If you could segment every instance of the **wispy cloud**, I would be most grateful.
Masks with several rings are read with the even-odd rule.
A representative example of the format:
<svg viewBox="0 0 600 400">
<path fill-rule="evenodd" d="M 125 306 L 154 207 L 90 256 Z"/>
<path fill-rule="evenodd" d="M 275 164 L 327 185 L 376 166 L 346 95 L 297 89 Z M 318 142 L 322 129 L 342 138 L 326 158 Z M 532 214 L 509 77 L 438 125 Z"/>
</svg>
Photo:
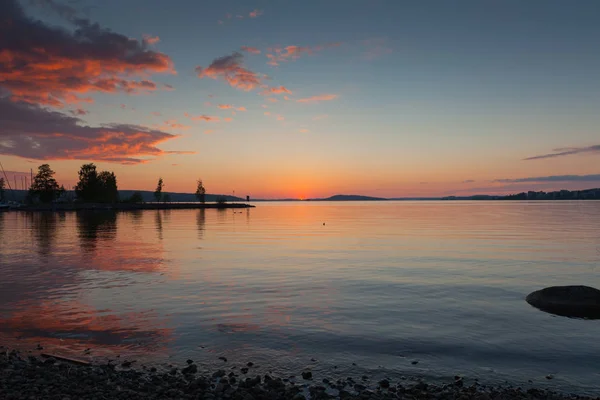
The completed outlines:
<svg viewBox="0 0 600 400">
<path fill-rule="evenodd" d="M 250 91 L 258 87 L 262 84 L 262 77 L 256 73 L 248 69 L 243 66 L 243 54 L 236 52 L 232 54 L 215 59 L 206 69 L 198 65 L 195 69 L 198 77 L 203 78 L 208 77 L 214 79 L 223 79 L 229 83 L 232 87 L 246 91 Z"/>
<path fill-rule="evenodd" d="M 493 182 L 504 183 L 513 183 L 536 182 L 591 182 L 600 181 L 600 174 L 592 174 L 588 175 L 562 175 L 550 176 L 532 177 L 509 179 L 497 179 Z"/>
<path fill-rule="evenodd" d="M 145 34 L 146 35 L 143 35 L 143 42 L 149 45 L 153 45 L 159 42 L 160 40 L 161 39 L 157 36 L 153 36 Z"/>
<path fill-rule="evenodd" d="M 223 119 L 225 123 L 226 122 L 230 122 L 233 121 L 233 118 L 229 117 L 227 117 Z"/>
<path fill-rule="evenodd" d="M 204 134 L 210 134 L 214 132 L 214 130 L 204 130 Z"/>
<path fill-rule="evenodd" d="M 161 116 L 161 113 L 156 111 L 152 112 L 151 111 L 151 115 L 156 116 Z"/>
<path fill-rule="evenodd" d="M 247 111 L 245 107 L 237 107 L 237 109 L 234 105 L 228 104 L 219 104 L 217 107 L 224 110 L 229 109 L 240 111 Z"/>
<path fill-rule="evenodd" d="M 582 154 L 600 154 L 600 145 L 591 145 L 593 146 L 581 147 L 575 147 L 559 148 L 553 149 L 553 153 L 529 157 L 523 160 L 534 160 L 552 158 L 571 155 Z"/>
<path fill-rule="evenodd" d="M 62 107 L 66 104 L 94 101 L 88 95 L 96 92 L 136 94 L 156 90 L 157 85 L 145 77 L 154 73 L 174 73 L 172 60 L 165 54 L 148 49 L 146 40 L 136 40 L 124 35 L 110 31 L 84 18 L 77 17 L 70 7 L 56 9 L 76 28 L 74 32 L 49 25 L 26 16 L 17 0 L 2 0 L 0 4 L 0 13 L 3 21 L 0 25 L 0 35 L 3 39 L 0 45 L 0 87 L 8 91 L 13 101 L 21 101 L 55 107 Z M 144 78 L 136 81 L 135 76 Z"/>
<path fill-rule="evenodd" d="M 270 116 L 271 114 L 271 113 L 267 111 L 263 113 L 265 116 Z"/>
<path fill-rule="evenodd" d="M 185 130 L 190 128 L 190 126 L 179 123 L 178 121 L 174 119 L 169 119 L 171 120 L 164 121 L 164 125 L 159 128 L 164 129 L 170 129 L 168 128 L 174 129 L 178 129 Z"/>
<path fill-rule="evenodd" d="M 274 47 L 267 49 L 266 57 L 268 58 L 267 64 L 274 66 L 278 66 L 282 62 L 297 60 L 302 54 L 311 55 L 317 52 L 319 52 L 327 48 L 337 47 L 341 45 L 341 43 L 337 42 L 335 43 L 331 43 L 311 47 L 309 46 L 302 46 L 292 45 L 284 47 Z"/>
<path fill-rule="evenodd" d="M 297 100 L 296 101 L 300 103 L 318 103 L 322 101 L 329 101 L 337 99 L 339 96 L 336 94 L 322 94 L 324 95 L 319 95 L 306 98 L 302 98 Z"/>
<path fill-rule="evenodd" d="M 387 39 L 383 38 L 374 38 L 361 41 L 360 44 L 367 48 L 366 49 L 363 54 L 363 57 L 368 60 L 374 60 L 390 54 L 394 51 L 392 49 L 389 45 Z"/>
<path fill-rule="evenodd" d="M 476 181 L 474 180 L 469 180 L 471 179 L 462 181 L 462 183 L 466 184 L 470 183 L 474 183 Z"/>
<path fill-rule="evenodd" d="M 278 114 L 277 116 L 276 114 L 276 118 L 278 121 L 282 121 L 285 120 L 285 117 L 282 115 Z"/>
<path fill-rule="evenodd" d="M 262 10 L 255 9 L 249 13 L 249 17 L 252 18 L 256 18 L 264 13 L 263 12 Z"/>
<path fill-rule="evenodd" d="M 266 100 L 273 103 L 277 102 L 279 101 L 275 98 L 267 98 Z"/>
<path fill-rule="evenodd" d="M 89 112 L 89 111 L 82 108 L 78 108 L 74 110 L 69 111 L 74 115 L 78 116 L 82 116 L 90 113 Z"/>
<path fill-rule="evenodd" d="M 194 116 L 186 112 L 183 115 L 193 121 L 198 121 L 215 122 L 219 122 L 220 118 L 217 116 L 210 116 L 204 115 Z"/>
<path fill-rule="evenodd" d="M 321 120 L 325 119 L 329 117 L 327 114 L 323 114 L 315 116 L 311 119 L 314 121 Z"/>
<path fill-rule="evenodd" d="M 143 163 L 167 154 L 183 154 L 187 152 L 161 150 L 158 145 L 178 136 L 163 131 L 135 125 L 119 124 L 106 124 L 95 127 L 86 125 L 81 119 L 24 102 L 14 102 L 5 97 L 0 97 L 0 116 L 10 116 L 2 119 L 2 128 L 0 132 L 0 154 L 10 155 L 37 160 L 80 160 L 113 162 L 127 164 L 136 164 Z"/>
<path fill-rule="evenodd" d="M 302 128 L 298 130 L 300 131 L 298 132 L 302 133 L 306 133 L 310 132 L 308 129 Z"/>
<path fill-rule="evenodd" d="M 260 54 L 261 52 L 262 51 L 257 48 L 248 46 L 243 46 L 242 45 L 241 50 L 252 54 Z"/>
<path fill-rule="evenodd" d="M 292 91 L 283 86 L 279 86 L 277 87 L 271 87 L 266 89 L 259 94 L 263 95 L 282 94 L 292 94 Z"/>
</svg>

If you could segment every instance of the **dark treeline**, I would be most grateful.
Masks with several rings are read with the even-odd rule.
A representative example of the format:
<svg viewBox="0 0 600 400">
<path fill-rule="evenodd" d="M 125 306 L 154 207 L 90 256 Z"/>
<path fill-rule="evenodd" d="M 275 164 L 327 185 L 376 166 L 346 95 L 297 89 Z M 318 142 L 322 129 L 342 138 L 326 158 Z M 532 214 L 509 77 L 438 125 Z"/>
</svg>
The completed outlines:
<svg viewBox="0 0 600 400">
<path fill-rule="evenodd" d="M 24 199 L 26 203 L 31 204 L 41 203 L 45 204 L 57 202 L 104 203 L 112 204 L 119 203 L 143 203 L 149 201 L 161 202 L 182 201 L 172 199 L 170 194 L 162 191 L 165 186 L 164 180 L 160 178 L 152 199 L 142 191 L 123 191 L 126 195 L 122 196 L 118 189 L 117 178 L 113 171 L 99 171 L 93 163 L 81 165 L 78 175 L 79 179 L 72 191 L 59 184 L 54 177 L 55 173 L 47 163 L 40 166 Z M 197 201 L 204 203 L 209 196 L 215 202 L 224 203 L 229 199 L 224 196 L 207 195 L 202 180 L 197 181 L 196 191 L 193 199 L 185 199 L 189 201 Z M 0 199 L 7 197 L 4 188 L 4 179 L 0 183 Z"/>
<path fill-rule="evenodd" d="M 452 196 L 446 197 L 441 200 L 600 200 L 600 188 L 592 188 L 594 189 L 576 190 L 572 191 L 568 190 L 553 191 L 549 192 L 539 191 L 531 191 L 502 196 L 478 195 L 462 197 Z"/>
</svg>

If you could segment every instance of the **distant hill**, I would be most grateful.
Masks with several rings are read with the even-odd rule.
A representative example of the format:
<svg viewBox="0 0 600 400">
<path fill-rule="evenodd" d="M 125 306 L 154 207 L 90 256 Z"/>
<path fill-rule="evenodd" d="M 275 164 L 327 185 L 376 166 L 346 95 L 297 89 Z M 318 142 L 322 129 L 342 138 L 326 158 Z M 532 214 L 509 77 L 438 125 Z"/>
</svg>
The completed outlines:
<svg viewBox="0 0 600 400">
<path fill-rule="evenodd" d="M 327 198 L 317 199 L 309 199 L 312 201 L 384 201 L 388 199 L 382 198 L 374 197 L 358 195 L 347 195 L 339 194 Z"/>
</svg>

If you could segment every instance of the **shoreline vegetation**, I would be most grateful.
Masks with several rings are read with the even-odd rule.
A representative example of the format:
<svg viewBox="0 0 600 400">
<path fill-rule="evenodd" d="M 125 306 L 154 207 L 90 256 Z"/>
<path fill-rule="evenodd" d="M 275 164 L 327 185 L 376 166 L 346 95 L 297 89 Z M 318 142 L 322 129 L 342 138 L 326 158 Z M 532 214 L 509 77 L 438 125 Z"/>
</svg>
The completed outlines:
<svg viewBox="0 0 600 400">
<path fill-rule="evenodd" d="M 9 179 L 3 171 L 5 177 L 0 177 L 0 210 L 47 211 L 108 210 L 147 210 L 202 209 L 250 208 L 255 206 L 243 203 L 244 199 L 233 196 L 207 194 L 202 179 L 197 179 L 196 184 L 196 190 L 194 194 L 186 194 L 185 200 L 178 196 L 174 199 L 175 195 L 165 191 L 166 184 L 162 177 L 159 177 L 157 187 L 153 192 L 145 191 L 119 191 L 115 173 L 108 171 L 98 171 L 94 163 L 82 165 L 78 173 L 79 180 L 72 190 L 67 190 L 63 185 L 59 185 L 54 177 L 55 173 L 48 164 L 43 164 L 38 167 L 38 171 L 34 178 L 32 173 L 31 184 L 28 190 L 19 190 L 11 188 Z M 245 200 L 249 202 L 249 195 Z"/>
<path fill-rule="evenodd" d="M 259 400 L 263 399 L 316 400 L 335 399 L 350 400 L 419 399 L 475 399 L 479 400 L 514 399 L 575 399 L 588 400 L 592 397 L 556 392 L 545 389 L 482 385 L 476 381 L 466 382 L 466 378 L 458 376 L 444 384 L 432 384 L 414 377 L 402 378 L 397 382 L 387 378 L 379 380 L 364 375 L 337 379 L 312 373 L 307 367 L 294 376 L 279 377 L 271 373 L 263 375 L 257 374 L 255 365 L 251 362 L 238 365 L 233 361 L 228 363 L 226 358 L 219 357 L 223 362 L 222 368 L 211 371 L 201 371 L 193 359 L 176 366 L 171 364 L 168 369 L 133 365 L 134 361 L 109 361 L 105 364 L 94 364 L 84 361 L 46 353 L 34 354 L 30 351 L 27 355 L 0 346 L 0 394 L 4 400 L 14 400 L 38 398 L 51 399 L 72 399 L 81 398 L 102 400 L 107 399 L 204 399 Z"/>
</svg>

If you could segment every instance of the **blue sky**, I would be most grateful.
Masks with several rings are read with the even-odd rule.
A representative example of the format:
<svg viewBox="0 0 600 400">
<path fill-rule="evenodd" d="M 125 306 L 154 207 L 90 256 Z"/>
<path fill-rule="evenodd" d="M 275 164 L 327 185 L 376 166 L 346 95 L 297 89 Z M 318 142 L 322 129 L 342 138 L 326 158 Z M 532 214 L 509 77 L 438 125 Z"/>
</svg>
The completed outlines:
<svg viewBox="0 0 600 400">
<path fill-rule="evenodd" d="M 177 137 L 160 136 L 157 148 L 168 153 L 139 154 L 139 162 L 120 162 L 132 154 L 114 147 L 115 157 L 79 148 L 68 152 L 43 137 L 49 151 L 41 151 L 0 145 L 11 170 L 25 170 L 47 159 L 63 180 L 74 181 L 78 166 L 88 160 L 117 173 L 122 188 L 151 189 L 160 174 L 172 191 L 192 191 L 196 177 L 202 177 L 212 192 L 243 192 L 263 197 L 316 196 L 345 192 L 391 196 L 437 195 L 485 187 L 500 192 L 516 189 L 495 180 L 551 176 L 597 174 L 599 134 L 597 110 L 600 100 L 599 3 L 592 1 L 565 2 L 561 1 L 200 1 L 84 0 L 71 3 L 73 14 L 129 39 L 157 38 L 136 51 L 164 55 L 172 62 L 172 72 L 141 64 L 126 74 L 126 79 L 147 79 L 159 85 L 157 90 L 139 93 L 85 89 L 94 102 L 49 107 L 52 112 L 68 113 L 82 108 L 79 124 L 96 127 L 106 124 L 135 125 Z M 37 5 L 21 2 L 25 14 L 52 27 L 58 25 L 72 34 L 79 25 L 57 10 L 58 1 L 40 0 Z M 217 67 L 199 77 L 217 59 L 232 61 L 236 51 L 242 55 L 239 65 L 257 76 L 261 83 L 250 89 L 231 84 Z M 579 188 L 597 186 L 600 182 L 565 177 L 561 180 L 518 183 L 525 189 Z M 522 160 L 532 156 L 561 153 L 563 148 L 577 149 L 566 154 L 532 160 Z M 260 93 L 283 86 L 288 92 L 267 96 Z M 189 119 L 186 115 L 216 117 L 220 122 Z M 245 111 L 220 110 L 219 105 L 245 107 Z M 305 49 L 283 58 L 288 46 Z M 276 66 L 268 64 L 267 53 L 279 58 Z M 7 74 L 6 91 L 17 90 Z M 254 53 L 241 50 L 243 45 L 256 49 Z M 116 57 L 128 57 L 112 48 Z M 297 101 L 320 97 L 320 101 Z M 112 70 L 101 76 L 119 74 Z M 175 90 L 164 90 L 165 83 Z"/>
</svg>

